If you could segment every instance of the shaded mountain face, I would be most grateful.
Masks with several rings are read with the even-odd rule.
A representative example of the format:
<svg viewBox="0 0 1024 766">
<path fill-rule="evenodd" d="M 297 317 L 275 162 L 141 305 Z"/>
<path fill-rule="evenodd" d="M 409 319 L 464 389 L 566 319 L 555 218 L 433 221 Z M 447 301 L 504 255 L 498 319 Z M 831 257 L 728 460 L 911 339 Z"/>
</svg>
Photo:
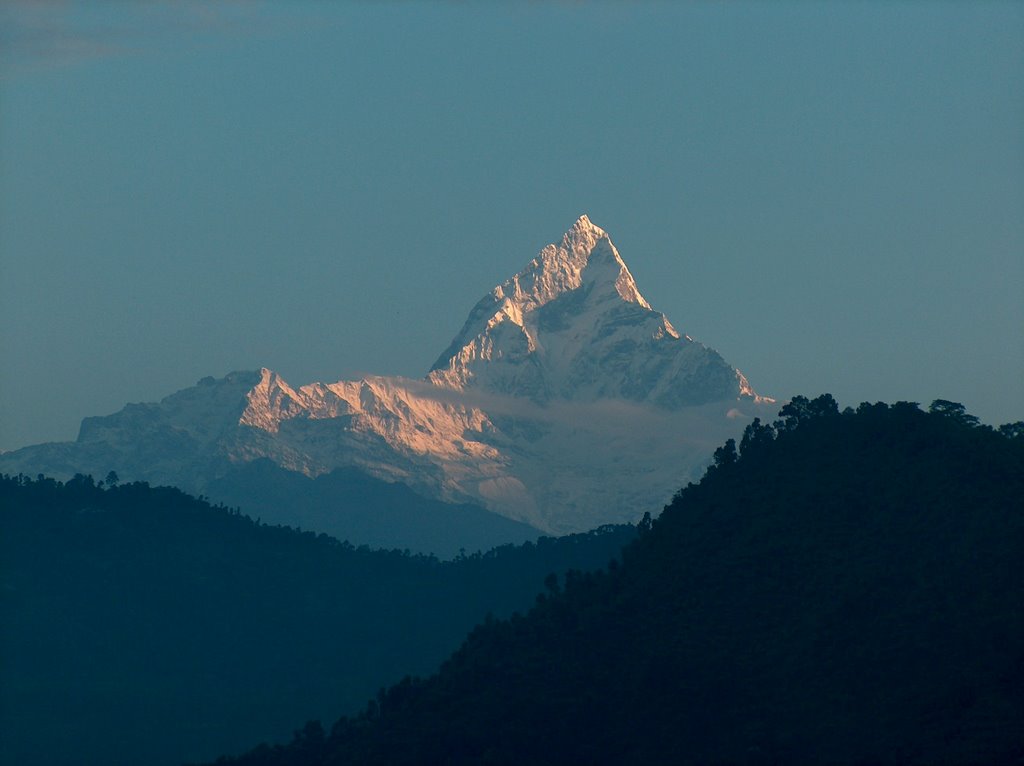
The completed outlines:
<svg viewBox="0 0 1024 766">
<path fill-rule="evenodd" d="M 378 377 L 294 387 L 270 369 L 208 378 L 155 404 L 134 404 L 111 416 L 85 419 L 76 443 L 37 445 L 0 456 L 0 471 L 66 477 L 80 472 L 102 476 L 113 469 L 124 479 L 140 479 L 206 493 L 235 466 L 264 457 L 283 469 L 315 477 L 339 469 L 355 469 L 380 480 L 405 483 L 417 493 L 449 503 L 471 504 L 550 533 L 581 531 L 606 523 L 635 521 L 645 510 L 662 505 L 680 485 L 700 474 L 713 448 L 771 406 L 717 352 L 678 332 L 664 315 L 650 308 L 607 234 L 583 215 L 558 243 L 549 245 L 518 274 L 497 287 L 476 305 L 463 328 L 424 380 Z"/>
</svg>

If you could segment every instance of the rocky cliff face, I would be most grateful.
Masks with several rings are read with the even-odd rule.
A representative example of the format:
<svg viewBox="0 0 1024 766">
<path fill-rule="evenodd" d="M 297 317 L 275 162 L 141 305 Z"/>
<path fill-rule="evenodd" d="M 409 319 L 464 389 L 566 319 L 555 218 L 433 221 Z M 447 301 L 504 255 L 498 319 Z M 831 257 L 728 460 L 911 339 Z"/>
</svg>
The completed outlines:
<svg viewBox="0 0 1024 766">
<path fill-rule="evenodd" d="M 493 511 L 551 532 L 581 531 L 608 522 L 631 521 L 666 502 L 675 490 L 700 473 L 714 447 L 740 430 L 754 415 L 770 413 L 771 401 L 757 397 L 743 375 L 713 350 L 680 333 L 646 302 L 607 234 L 583 215 L 559 242 L 548 246 L 521 271 L 479 300 L 461 331 L 424 380 L 378 377 L 292 387 L 272 370 L 233 373 L 219 380 L 208 378 L 155 404 L 131 404 L 112 416 L 85 419 L 76 443 L 37 445 L 0 456 L 0 472 L 66 476 L 79 472 L 102 476 L 113 468 L 122 478 L 174 484 L 199 493 L 233 465 L 265 457 L 284 468 L 314 476 L 342 467 L 357 468 L 377 478 L 404 482 L 421 493 L 449 501 L 478 503 Z"/>
</svg>

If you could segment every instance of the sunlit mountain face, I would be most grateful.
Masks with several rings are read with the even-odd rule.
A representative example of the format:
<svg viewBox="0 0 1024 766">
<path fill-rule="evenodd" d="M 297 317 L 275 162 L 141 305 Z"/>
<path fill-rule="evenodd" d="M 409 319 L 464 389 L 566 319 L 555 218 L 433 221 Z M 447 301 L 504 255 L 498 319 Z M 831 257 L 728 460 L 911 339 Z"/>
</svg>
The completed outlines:
<svg viewBox="0 0 1024 766">
<path fill-rule="evenodd" d="M 548 245 L 523 270 L 493 290 L 476 304 L 461 332 L 435 364 L 428 378 L 436 384 L 527 397 L 540 403 L 555 400 L 588 401 L 611 399 L 648 403 L 669 409 L 745 396 L 756 397 L 744 376 L 725 362 L 718 353 L 679 333 L 662 313 L 653 310 L 638 289 L 632 276 L 607 234 L 583 215 L 558 243 Z"/>
<path fill-rule="evenodd" d="M 76 442 L 30 447 L 0 456 L 0 471 L 65 477 L 79 472 L 101 476 L 114 469 L 122 478 L 171 484 L 202 493 L 238 466 L 266 458 L 281 468 L 314 477 L 339 469 L 357 469 L 375 478 L 406 484 L 422 495 L 452 503 L 470 503 L 549 533 L 583 531 L 604 523 L 634 521 L 645 511 L 662 506 L 681 485 L 700 475 L 716 445 L 739 432 L 753 417 L 773 415 L 773 400 L 757 395 L 745 377 L 713 350 L 678 330 L 646 301 L 607 233 L 582 215 L 558 241 L 545 247 L 525 268 L 489 292 L 473 308 L 464 326 L 424 378 L 376 377 L 294 387 L 269 368 L 207 379 L 152 404 L 131 404 L 112 416 L 85 418 Z"/>
</svg>

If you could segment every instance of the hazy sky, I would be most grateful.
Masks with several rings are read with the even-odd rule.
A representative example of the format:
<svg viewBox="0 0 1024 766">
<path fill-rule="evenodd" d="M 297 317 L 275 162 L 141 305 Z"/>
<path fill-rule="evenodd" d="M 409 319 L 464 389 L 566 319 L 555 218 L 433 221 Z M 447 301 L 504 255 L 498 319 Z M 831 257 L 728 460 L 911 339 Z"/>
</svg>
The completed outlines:
<svg viewBox="0 0 1024 766">
<path fill-rule="evenodd" d="M 473 304 L 586 213 L 611 234 L 645 297 L 680 329 L 720 351 L 760 392 L 780 397 L 831 392 L 845 405 L 867 400 L 958 400 L 988 423 L 1024 418 L 1024 4 L 950 3 L 312 3 L 180 3 L 6 2 L 0 22 L 0 449 L 75 437 L 82 416 L 113 413 L 128 401 L 154 401 L 207 376 L 268 365 L 295 385 L 368 373 L 421 376 L 458 331 Z"/>
</svg>

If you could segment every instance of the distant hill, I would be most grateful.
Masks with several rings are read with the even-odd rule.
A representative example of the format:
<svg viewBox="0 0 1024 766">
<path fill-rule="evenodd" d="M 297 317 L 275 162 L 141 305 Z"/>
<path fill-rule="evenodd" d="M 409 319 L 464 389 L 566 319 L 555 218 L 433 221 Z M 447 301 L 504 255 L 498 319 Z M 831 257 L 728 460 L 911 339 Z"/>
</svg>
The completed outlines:
<svg viewBox="0 0 1024 766">
<path fill-rule="evenodd" d="M 487 613 L 504 617 L 531 606 L 549 573 L 603 566 L 637 533 L 633 526 L 607 527 L 590 533 L 501 548 L 443 563 L 432 557 L 358 548 L 323 535 L 259 524 L 236 512 L 168 488 L 136 483 L 99 488 L 91 478 L 80 476 L 66 482 L 0 477 L 0 762 L 36 766 L 170 765 L 240 749 L 259 739 L 287 741 L 297 720 L 332 717 L 361 708 L 382 685 L 434 668 Z M 380 484 L 369 481 L 364 493 L 345 499 L 345 506 L 358 516 L 360 503 L 372 505 Z M 391 501 L 402 502 L 404 488 L 387 485 Z M 324 490 L 338 501 L 337 485 Z M 258 474 L 251 489 L 261 490 Z"/>
<path fill-rule="evenodd" d="M 958 404 L 938 401 L 927 414 L 911 403 L 866 405 L 840 413 L 828 395 L 812 401 L 798 397 L 783 409 L 778 424 L 748 426 L 738 450 L 732 441 L 720 448 L 704 480 L 683 490 L 649 530 L 625 551 L 623 564 L 592 575 L 571 575 L 525 617 L 485 621 L 429 680 L 406 680 L 382 693 L 359 717 L 339 720 L 328 732 L 311 722 L 288 748 L 259 748 L 221 766 L 322 766 L 348 764 L 1021 764 L 1024 753 L 1024 427 L 981 428 Z"/>
<path fill-rule="evenodd" d="M 268 459 L 262 458 L 250 462 L 231 466 L 222 477 L 210 482 L 208 493 L 228 505 L 245 509 L 247 515 L 274 524 L 282 524 L 325 533 L 340 540 L 348 540 L 374 548 L 409 549 L 414 553 L 429 553 L 448 560 L 462 552 L 486 551 L 502 545 L 536 540 L 542 534 L 540 530 L 470 504 L 450 504 L 418 494 L 402 483 L 385 482 L 353 468 L 340 468 L 314 478 L 281 468 Z"/>
</svg>

